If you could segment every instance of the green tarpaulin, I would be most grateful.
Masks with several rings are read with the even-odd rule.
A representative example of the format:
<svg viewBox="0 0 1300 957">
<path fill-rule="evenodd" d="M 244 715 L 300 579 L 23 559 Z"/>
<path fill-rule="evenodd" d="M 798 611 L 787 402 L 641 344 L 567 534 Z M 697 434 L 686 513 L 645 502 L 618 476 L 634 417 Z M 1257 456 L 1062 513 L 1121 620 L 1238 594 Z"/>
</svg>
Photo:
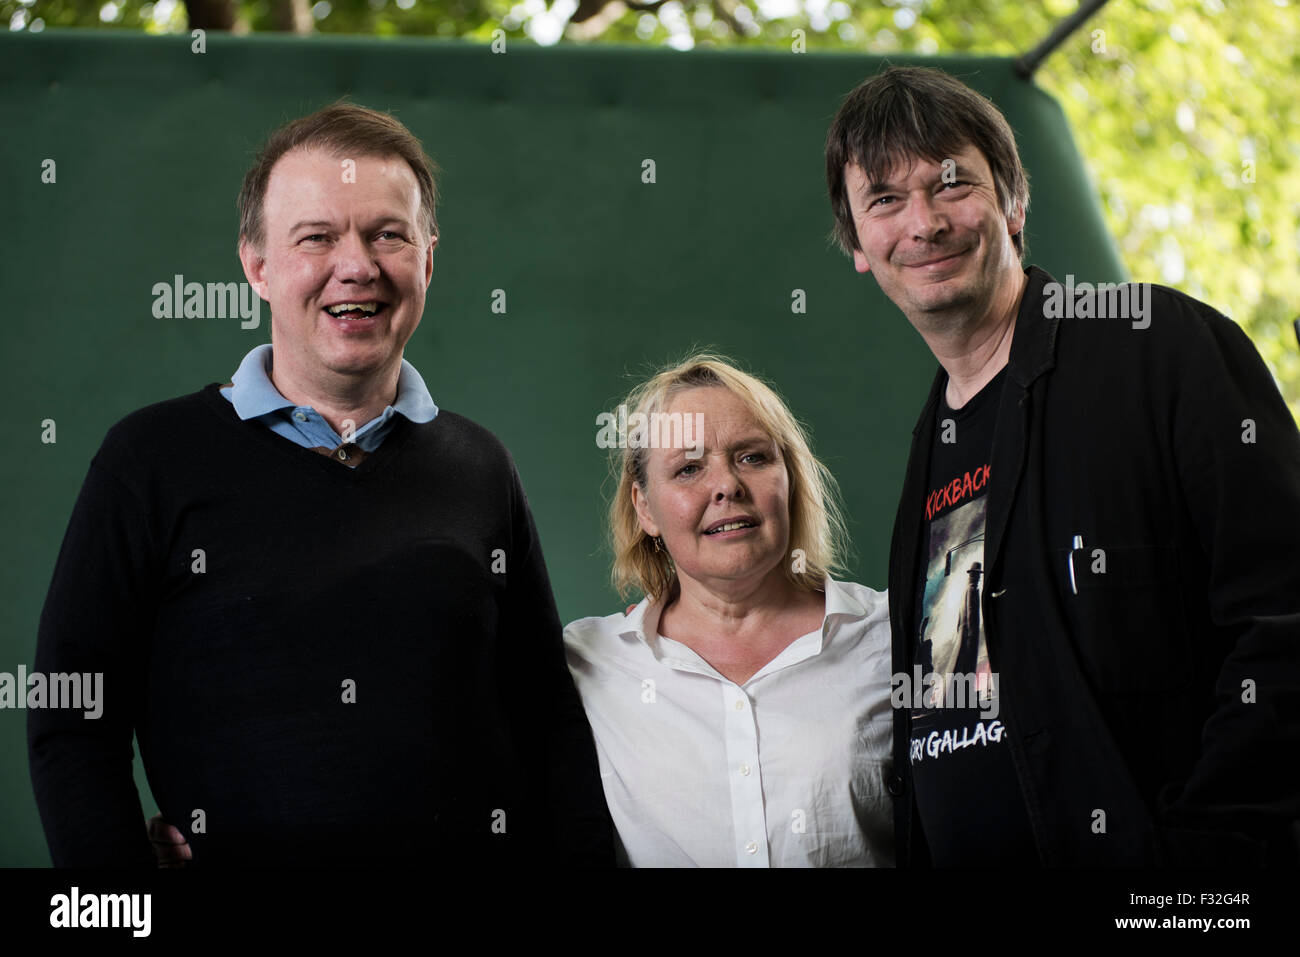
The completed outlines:
<svg viewBox="0 0 1300 957">
<path fill-rule="evenodd" d="M 596 446 L 597 415 L 615 406 L 635 375 L 699 346 L 726 353 L 773 381 L 814 433 L 815 447 L 842 484 L 855 551 L 849 577 L 883 589 L 892 519 L 912 426 L 933 373 L 934 361 L 898 310 L 830 244 L 821 144 L 842 95 L 882 66 L 881 58 L 839 55 L 512 47 L 503 54 L 478 46 L 411 40 L 207 36 L 205 53 L 193 52 L 191 38 L 50 31 L 37 36 L 0 34 L 5 228 L 2 285 L 8 296 L 2 418 L 9 451 L 0 462 L 5 530 L 0 590 L 0 672 L 32 664 L 38 617 L 74 498 L 106 428 L 135 408 L 228 379 L 244 353 L 269 339 L 269 310 L 248 330 L 239 319 L 155 318 L 156 284 L 240 282 L 234 200 L 252 152 L 273 126 L 341 98 L 396 113 L 423 141 L 442 169 L 441 238 L 423 322 L 406 351 L 441 407 L 467 415 L 495 431 L 513 451 L 534 509 L 563 620 L 622 609 L 609 587 L 602 528 L 608 454 Z M 995 100 L 1014 127 L 1031 180 L 1030 260 L 1061 276 L 1111 281 L 1124 278 L 1061 110 L 1048 94 L 1015 76 L 1009 59 L 896 57 L 894 63 L 923 62 L 954 73 Z M 26 771 L 25 712 L 5 709 L 0 720 L 0 865 L 49 863 Z"/>
</svg>

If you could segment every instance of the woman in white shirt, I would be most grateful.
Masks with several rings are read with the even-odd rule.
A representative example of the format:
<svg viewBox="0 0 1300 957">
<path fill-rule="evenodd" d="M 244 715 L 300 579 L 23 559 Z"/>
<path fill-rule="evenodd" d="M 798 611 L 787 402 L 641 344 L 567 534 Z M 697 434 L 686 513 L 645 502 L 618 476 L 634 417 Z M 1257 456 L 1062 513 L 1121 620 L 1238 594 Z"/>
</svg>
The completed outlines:
<svg viewBox="0 0 1300 957">
<path fill-rule="evenodd" d="M 640 385 L 626 401 L 628 431 L 617 454 L 618 484 L 609 512 L 614 584 L 623 593 L 635 588 L 647 597 L 626 614 L 576 620 L 564 630 L 568 661 L 595 735 L 605 793 L 617 832 L 621 862 L 635 866 L 892 866 L 893 856 L 892 802 L 886 788 L 892 729 L 889 695 L 890 644 L 886 594 L 829 577 L 841 565 L 843 530 L 831 474 L 811 453 L 805 432 L 771 388 L 718 357 L 699 354 Z"/>
</svg>

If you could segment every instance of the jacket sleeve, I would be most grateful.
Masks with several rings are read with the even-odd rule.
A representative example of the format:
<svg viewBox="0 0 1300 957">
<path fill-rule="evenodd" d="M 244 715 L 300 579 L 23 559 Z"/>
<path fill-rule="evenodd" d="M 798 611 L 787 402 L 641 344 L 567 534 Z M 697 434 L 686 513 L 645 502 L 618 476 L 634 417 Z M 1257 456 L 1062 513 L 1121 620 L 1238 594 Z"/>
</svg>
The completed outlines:
<svg viewBox="0 0 1300 957">
<path fill-rule="evenodd" d="M 151 607 L 153 561 L 145 510 L 134 495 L 100 465 L 97 456 L 80 491 L 59 553 L 39 625 L 34 671 L 44 674 L 101 674 L 98 718 L 84 709 L 34 708 L 28 711 L 29 760 L 36 800 L 55 867 L 155 867 L 134 779 L 132 739 L 144 676 L 137 649 L 153 618 Z"/>
<path fill-rule="evenodd" d="M 560 623 L 537 531 L 521 484 L 512 464 L 512 549 L 508 559 L 508 596 L 502 621 L 506 634 L 500 645 L 517 658 L 507 693 L 515 703 L 514 720 L 519 738 L 527 743 L 529 764 L 538 781 L 545 806 L 547 845 L 544 851 L 551 860 L 568 867 L 614 867 L 613 824 L 604 797 L 592 731 L 567 666 Z"/>
<path fill-rule="evenodd" d="M 1242 847 L 1233 847 L 1232 831 L 1258 842 L 1254 860 L 1294 864 L 1300 802 L 1300 664 L 1300 434 L 1264 363 L 1246 335 L 1232 321 L 1207 309 L 1189 323 L 1191 342 L 1179 380 L 1174 414 L 1174 451 L 1184 496 L 1209 565 L 1209 607 L 1213 624 L 1233 639 L 1215 684 L 1216 708 L 1203 728 L 1201 756 L 1186 781 L 1163 789 L 1157 811 L 1162 844 L 1170 863 L 1192 865 L 1240 861 Z"/>
</svg>

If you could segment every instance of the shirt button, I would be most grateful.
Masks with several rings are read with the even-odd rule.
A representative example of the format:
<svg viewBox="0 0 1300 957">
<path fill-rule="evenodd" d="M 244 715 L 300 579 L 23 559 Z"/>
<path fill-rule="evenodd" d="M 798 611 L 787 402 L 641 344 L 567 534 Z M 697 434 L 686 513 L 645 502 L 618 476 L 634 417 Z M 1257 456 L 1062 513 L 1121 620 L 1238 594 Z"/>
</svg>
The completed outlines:
<svg viewBox="0 0 1300 957">
<path fill-rule="evenodd" d="M 734 706 L 735 710 L 742 710 L 744 706 L 744 701 L 739 699 L 735 701 Z"/>
<path fill-rule="evenodd" d="M 307 420 L 307 416 L 303 411 L 298 411 L 293 414 L 295 419 L 301 422 L 305 422 Z"/>
<path fill-rule="evenodd" d="M 739 767 L 739 771 L 742 776 L 748 776 L 750 773 L 750 766 L 746 764 L 741 764 Z"/>
<path fill-rule="evenodd" d="M 747 853 L 751 854 L 755 854 L 758 848 L 756 842 L 752 841 L 745 845 L 745 849 Z"/>
</svg>

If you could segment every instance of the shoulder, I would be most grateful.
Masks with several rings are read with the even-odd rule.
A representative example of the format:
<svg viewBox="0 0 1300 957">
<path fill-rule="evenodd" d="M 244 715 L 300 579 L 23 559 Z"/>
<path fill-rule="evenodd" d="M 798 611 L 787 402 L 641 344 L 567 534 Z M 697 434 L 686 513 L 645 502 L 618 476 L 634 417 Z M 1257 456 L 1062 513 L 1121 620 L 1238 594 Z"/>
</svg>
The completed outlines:
<svg viewBox="0 0 1300 957">
<path fill-rule="evenodd" d="M 1155 354 L 1163 357 L 1196 348 L 1198 344 L 1227 335 L 1245 339 L 1244 334 L 1234 321 L 1212 306 L 1174 288 L 1154 283 L 1134 281 L 1125 283 L 1083 283 L 1074 286 L 1074 305 L 1059 299 L 1056 308 L 1064 331 L 1077 343 L 1090 341 L 1107 350 L 1112 360 L 1121 361 L 1125 355 L 1138 356 Z M 1115 350 L 1116 341 L 1122 341 L 1123 347 Z"/>
<path fill-rule="evenodd" d="M 1149 329 L 1141 330 L 1155 333 L 1153 339 L 1161 340 L 1166 337 L 1174 337 L 1190 347 L 1226 336 L 1249 341 L 1237 323 L 1212 306 L 1176 289 L 1158 284 L 1129 284 L 1149 287 L 1150 316 L 1151 324 Z"/>
<path fill-rule="evenodd" d="M 1152 285 L 1152 329 L 1156 329 L 1156 323 L 1164 319 L 1164 336 L 1172 334 L 1178 338 L 1178 355 L 1198 357 L 1218 365 L 1225 354 L 1258 358 L 1258 350 L 1250 338 L 1237 322 L 1217 309 L 1178 290 L 1162 286 Z"/>
<path fill-rule="evenodd" d="M 836 592 L 843 599 L 847 599 L 848 610 L 854 610 L 855 605 L 861 612 L 854 616 L 871 620 L 888 615 L 888 591 L 874 589 L 861 583 L 828 579 L 827 606 L 829 612 L 836 599 Z"/>
<path fill-rule="evenodd" d="M 130 464 L 152 460 L 151 449 L 166 450 L 169 459 L 182 453 L 188 436 L 202 435 L 205 442 L 210 441 L 211 431 L 207 426 L 214 425 L 223 410 L 218 403 L 229 404 L 218 392 L 219 384 L 213 383 L 196 392 L 148 405 L 125 415 L 109 428 L 96 456 L 98 463 L 115 471 L 127 468 Z M 229 414 L 233 421 L 238 421 L 230 407 Z"/>
<path fill-rule="evenodd" d="M 1235 321 L 1212 306 L 1178 290 L 1154 283 L 1123 283 L 1127 298 L 1121 300 L 1121 318 L 1068 317 L 1061 320 L 1064 344 L 1057 357 L 1068 366 L 1105 370 L 1111 385 L 1127 383 L 1128 388 L 1161 395 L 1212 389 L 1215 383 L 1236 382 L 1239 387 L 1277 389 L 1251 338 Z"/>
<path fill-rule="evenodd" d="M 1189 318 L 1231 321 L 1216 309 L 1208 304 L 1178 289 L 1155 283 L 1128 283 L 1129 286 L 1143 285 L 1149 288 L 1153 307 L 1157 307 Z"/>
<path fill-rule="evenodd" d="M 1021 308 L 1031 339 L 1037 330 L 1054 342 L 1055 376 L 1071 388 L 1092 388 L 1096 400 L 1123 395 L 1141 395 L 1155 403 L 1201 387 L 1200 382 L 1238 379 L 1255 385 L 1264 367 L 1251 340 L 1235 322 L 1214 307 L 1179 290 L 1155 283 L 1075 283 L 1069 274 L 1064 284 L 1049 277 L 1039 290 L 1043 296 L 1041 327 L 1037 309 Z"/>
<path fill-rule="evenodd" d="M 565 648 L 573 655 L 581 657 L 590 657 L 595 649 L 629 629 L 630 615 L 619 612 L 605 616 L 594 616 L 577 619 L 565 626 L 563 633 Z"/>
<path fill-rule="evenodd" d="M 486 466 L 501 466 L 513 468 L 513 458 L 503 442 L 489 429 L 458 413 L 441 408 L 434 419 L 426 423 L 413 423 L 414 437 L 417 441 L 424 441 L 437 448 L 440 454 L 458 456 L 467 466 L 476 463 Z"/>
<path fill-rule="evenodd" d="M 627 613 L 619 613 L 577 619 L 564 628 L 563 638 L 569 667 L 577 680 L 599 676 L 609 679 L 613 674 L 654 667 L 655 656 L 642 638 L 642 629 L 651 606 L 644 600 Z"/>
<path fill-rule="evenodd" d="M 416 424 L 416 428 L 440 431 L 446 438 L 472 445 L 504 452 L 506 447 L 493 432 L 462 414 L 441 407 L 434 419 L 427 423 Z"/>
<path fill-rule="evenodd" d="M 223 403 L 227 402 L 219 393 L 219 386 L 214 383 L 192 393 L 150 404 L 125 415 L 110 429 L 111 433 L 129 436 L 192 424 L 196 418 L 213 415 L 211 408 L 213 399 Z"/>
<path fill-rule="evenodd" d="M 858 583 L 828 580 L 826 606 L 827 616 L 840 616 L 844 626 L 839 633 L 847 636 L 856 656 L 873 660 L 890 654 L 891 640 L 888 593 Z"/>
</svg>

